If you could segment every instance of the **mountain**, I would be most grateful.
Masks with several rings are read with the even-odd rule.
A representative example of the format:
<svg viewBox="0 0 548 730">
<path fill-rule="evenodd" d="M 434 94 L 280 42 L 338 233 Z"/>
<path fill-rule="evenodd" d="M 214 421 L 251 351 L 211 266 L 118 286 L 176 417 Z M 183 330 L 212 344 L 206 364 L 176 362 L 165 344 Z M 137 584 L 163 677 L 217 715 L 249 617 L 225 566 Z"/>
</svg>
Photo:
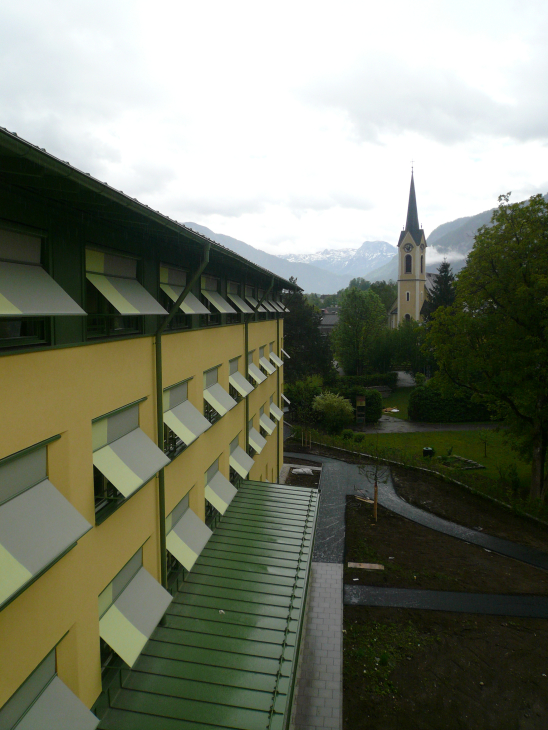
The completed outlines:
<svg viewBox="0 0 548 730">
<path fill-rule="evenodd" d="M 347 274 L 352 277 L 366 277 L 369 272 L 388 262 L 397 251 L 396 247 L 384 241 L 366 241 L 357 249 L 353 248 L 339 249 L 324 249 L 323 251 L 309 254 L 285 254 L 278 257 L 293 262 L 312 264 L 338 274 Z"/>
<path fill-rule="evenodd" d="M 342 275 L 331 272 L 317 266 L 304 262 L 284 260 L 278 256 L 269 254 L 239 240 L 223 234 L 219 234 L 202 225 L 190 222 L 184 225 L 226 247 L 262 267 L 286 279 L 292 276 L 296 277 L 298 285 L 302 287 L 305 292 L 314 292 L 324 294 L 335 293 L 339 290 L 347 287 L 351 278 L 356 274 L 350 273 Z"/>
</svg>

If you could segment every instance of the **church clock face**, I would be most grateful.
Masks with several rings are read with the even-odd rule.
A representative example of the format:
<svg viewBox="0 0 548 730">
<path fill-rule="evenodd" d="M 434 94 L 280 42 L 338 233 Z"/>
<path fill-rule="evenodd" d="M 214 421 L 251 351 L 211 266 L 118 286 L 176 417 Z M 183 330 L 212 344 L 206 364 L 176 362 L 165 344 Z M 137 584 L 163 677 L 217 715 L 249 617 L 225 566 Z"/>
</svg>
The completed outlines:
<svg viewBox="0 0 548 730">
<path fill-rule="evenodd" d="M 404 250 L 409 253 L 410 252 L 413 250 L 413 246 L 411 243 L 407 243 L 404 247 Z"/>
</svg>

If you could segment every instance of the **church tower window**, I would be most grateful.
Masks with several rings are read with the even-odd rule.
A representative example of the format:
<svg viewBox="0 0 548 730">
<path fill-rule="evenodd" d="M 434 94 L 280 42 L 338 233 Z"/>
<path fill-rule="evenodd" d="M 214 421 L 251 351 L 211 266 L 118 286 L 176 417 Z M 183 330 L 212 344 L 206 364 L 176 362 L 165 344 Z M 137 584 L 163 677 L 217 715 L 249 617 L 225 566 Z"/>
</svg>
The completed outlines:
<svg viewBox="0 0 548 730">
<path fill-rule="evenodd" d="M 422 254 L 421 256 L 421 265 L 420 269 L 421 275 L 423 272 L 424 261 L 424 257 Z"/>
<path fill-rule="evenodd" d="M 412 273 L 412 257 L 409 253 L 405 257 L 405 274 Z"/>
<path fill-rule="evenodd" d="M 408 292 L 406 292 L 406 301 L 409 302 L 410 300 L 410 293 Z"/>
</svg>

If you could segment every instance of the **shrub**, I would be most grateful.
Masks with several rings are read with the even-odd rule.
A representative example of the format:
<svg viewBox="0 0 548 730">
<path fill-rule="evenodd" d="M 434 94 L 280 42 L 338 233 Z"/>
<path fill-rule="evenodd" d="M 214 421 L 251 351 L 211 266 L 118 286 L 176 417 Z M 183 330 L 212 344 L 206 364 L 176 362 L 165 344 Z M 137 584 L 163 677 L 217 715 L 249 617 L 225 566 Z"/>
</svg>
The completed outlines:
<svg viewBox="0 0 548 730">
<path fill-rule="evenodd" d="M 374 390 L 365 390 L 366 400 L 365 419 L 367 423 L 376 423 L 381 418 L 382 412 L 382 396 L 378 391 Z"/>
<path fill-rule="evenodd" d="M 365 434 L 363 433 L 354 433 L 354 441 L 358 443 L 359 443 L 363 442 L 365 438 Z"/>
<path fill-rule="evenodd" d="M 444 397 L 439 391 L 432 387 L 425 385 L 414 388 L 410 395 L 408 409 L 409 420 L 434 423 L 445 422 L 473 422 L 490 420 L 490 416 L 486 407 L 480 404 L 473 403 L 467 395 Z"/>
<path fill-rule="evenodd" d="M 305 424 L 313 423 L 316 419 L 316 414 L 313 410 L 313 401 L 315 397 L 321 393 L 322 381 L 321 376 L 310 376 L 302 380 L 285 384 L 285 394 L 291 402 L 291 410 L 298 422 Z"/>
<path fill-rule="evenodd" d="M 348 425 L 353 421 L 354 415 L 351 403 L 340 395 L 329 392 L 324 392 L 314 398 L 312 408 L 325 429 L 330 433 L 339 433 L 343 427 Z"/>
<path fill-rule="evenodd" d="M 350 429 L 344 429 L 341 434 L 342 439 L 353 439 L 354 437 L 354 432 Z"/>
</svg>

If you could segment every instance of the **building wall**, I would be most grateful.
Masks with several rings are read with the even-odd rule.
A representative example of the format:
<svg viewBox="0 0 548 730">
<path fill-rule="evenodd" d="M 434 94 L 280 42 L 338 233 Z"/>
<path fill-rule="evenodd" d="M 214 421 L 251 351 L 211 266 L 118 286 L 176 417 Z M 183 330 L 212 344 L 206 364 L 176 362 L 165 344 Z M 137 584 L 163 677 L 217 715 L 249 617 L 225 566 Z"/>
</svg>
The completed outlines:
<svg viewBox="0 0 548 730">
<path fill-rule="evenodd" d="M 143 398 L 139 406 L 139 427 L 156 443 L 155 338 L 146 336 L 129 339 L 1 356 L 0 361 L 0 397 L 3 437 L 0 443 L 0 459 L 58 434 L 62 437 L 48 445 L 48 479 L 91 524 L 95 524 L 91 427 L 92 419 Z M 138 549 L 143 546 L 143 566 L 160 581 L 158 482 L 157 475 L 123 504 L 112 515 L 81 538 L 77 545 L 0 612 L 0 666 L 9 668 L 0 684 L 0 707 L 6 701 L 57 643 L 58 676 L 90 707 L 101 691 L 98 596 Z M 239 324 L 169 333 L 163 337 L 163 388 L 189 378 L 188 399 L 203 413 L 203 371 L 219 365 L 219 383 L 229 391 L 229 360 L 240 355 L 239 371 L 245 373 L 245 325 Z M 246 399 L 242 400 L 165 468 L 166 514 L 190 491 L 190 507 L 203 519 L 205 514 L 204 473 L 218 457 L 221 472 L 229 478 L 229 443 L 240 433 L 240 446 L 246 449 Z M 276 480 L 283 447 L 281 422 L 256 458 L 249 479 Z M 255 415 L 255 427 L 259 430 L 258 415 L 262 404 L 268 414 L 271 394 L 279 407 L 283 376 L 278 369 L 248 396 L 249 418 Z M 258 365 L 258 348 L 275 340 L 276 352 L 280 354 L 278 328 L 283 336 L 283 321 L 271 320 L 249 323 L 249 350 L 255 350 L 254 362 Z"/>
</svg>

